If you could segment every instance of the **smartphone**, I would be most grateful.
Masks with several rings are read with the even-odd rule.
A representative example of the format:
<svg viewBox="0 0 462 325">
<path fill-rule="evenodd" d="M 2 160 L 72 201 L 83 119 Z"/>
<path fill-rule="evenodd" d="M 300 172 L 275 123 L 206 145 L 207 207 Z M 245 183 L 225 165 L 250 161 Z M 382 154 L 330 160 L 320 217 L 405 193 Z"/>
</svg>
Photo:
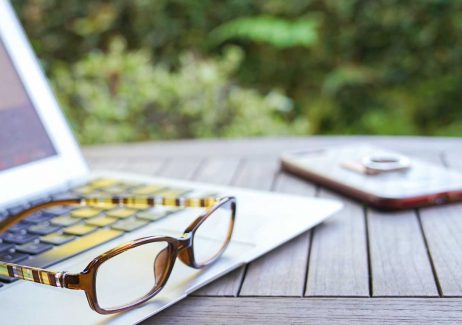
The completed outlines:
<svg viewBox="0 0 462 325">
<path fill-rule="evenodd" d="M 361 201 L 380 209 L 391 210 L 407 209 L 432 205 L 438 205 L 462 200 L 462 174 L 454 170 L 433 164 L 395 152 L 365 144 L 360 144 L 319 150 L 290 152 L 284 153 L 281 158 L 281 165 L 284 170 Z"/>
</svg>

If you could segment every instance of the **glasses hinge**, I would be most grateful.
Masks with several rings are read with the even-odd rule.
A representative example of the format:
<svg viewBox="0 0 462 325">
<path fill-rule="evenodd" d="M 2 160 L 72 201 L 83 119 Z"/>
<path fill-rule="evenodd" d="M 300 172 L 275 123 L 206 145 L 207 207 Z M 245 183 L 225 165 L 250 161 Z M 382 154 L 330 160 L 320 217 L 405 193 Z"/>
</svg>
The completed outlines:
<svg viewBox="0 0 462 325">
<path fill-rule="evenodd" d="M 74 289 L 80 289 L 80 278 L 79 274 L 70 274 L 65 272 L 63 273 L 62 273 L 60 281 L 63 288 Z"/>
</svg>

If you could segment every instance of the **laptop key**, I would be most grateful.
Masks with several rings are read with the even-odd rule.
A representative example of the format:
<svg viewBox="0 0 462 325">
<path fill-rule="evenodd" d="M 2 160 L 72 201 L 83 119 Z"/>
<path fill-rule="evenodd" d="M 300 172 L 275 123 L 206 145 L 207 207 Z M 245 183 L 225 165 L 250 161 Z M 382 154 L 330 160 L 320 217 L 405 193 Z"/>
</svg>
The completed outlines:
<svg viewBox="0 0 462 325">
<path fill-rule="evenodd" d="M 118 181 L 114 179 L 110 179 L 103 178 L 99 179 L 93 180 L 87 185 L 93 188 L 100 188 L 109 186 L 114 185 L 118 183 Z"/>
<path fill-rule="evenodd" d="M 74 192 L 81 195 L 87 195 L 97 193 L 97 191 L 94 187 L 86 185 L 84 186 L 78 187 L 73 189 Z"/>
<path fill-rule="evenodd" d="M 126 208 L 116 208 L 118 209 L 111 210 L 105 213 L 108 215 L 108 216 L 116 218 L 127 218 L 132 216 L 136 214 L 137 210 Z"/>
<path fill-rule="evenodd" d="M 6 211 L 0 210 L 0 221 L 2 221 L 8 217 L 8 212 Z"/>
<path fill-rule="evenodd" d="M 35 255 L 40 254 L 54 247 L 53 246 L 53 245 L 43 243 L 39 242 L 39 243 L 32 242 L 27 244 L 21 245 L 16 247 L 16 251 L 29 254 Z"/>
<path fill-rule="evenodd" d="M 66 215 L 66 214 L 70 213 L 70 211 L 74 208 L 70 207 L 66 207 L 62 206 L 64 207 L 56 207 L 48 208 L 43 211 L 45 211 L 52 214 L 56 216 Z"/>
<path fill-rule="evenodd" d="M 23 263 L 24 264 L 33 267 L 46 267 L 76 255 L 89 249 L 100 245 L 117 237 L 121 236 L 124 232 L 111 229 L 100 229 L 86 236 L 80 237 L 68 243 L 58 246 L 51 250 L 47 251 L 42 254 L 32 257 Z"/>
<path fill-rule="evenodd" d="M 10 250 L 16 246 L 13 244 L 4 243 L 0 243 L 0 253 L 6 252 Z"/>
<path fill-rule="evenodd" d="M 6 252 L 1 254 L 0 255 L 0 261 L 6 262 L 9 263 L 18 263 L 27 259 L 29 255 L 15 252 Z M 0 281 L 7 282 L 5 283 L 10 283 L 15 281 L 19 279 L 12 278 L 5 276 L 0 276 Z"/>
<path fill-rule="evenodd" d="M 13 244 L 21 245 L 32 241 L 38 238 L 38 237 L 39 236 L 26 233 L 15 233 L 7 232 L 1 236 L 4 242 L 15 243 Z"/>
<path fill-rule="evenodd" d="M 169 211 L 163 210 L 153 209 L 137 213 L 137 218 L 150 221 L 155 221 L 160 219 L 168 215 L 169 213 Z"/>
<path fill-rule="evenodd" d="M 102 227 L 110 225 L 116 222 L 117 222 L 118 219 L 109 217 L 107 216 L 105 216 L 101 217 L 97 217 L 85 220 L 87 224 L 99 227 Z"/>
<path fill-rule="evenodd" d="M 11 283 L 16 281 L 19 279 L 13 278 L 12 278 L 4 276 L 0 276 L 0 281 L 1 281 L 5 283 Z"/>
<path fill-rule="evenodd" d="M 81 209 L 77 209 L 71 212 L 71 216 L 75 218 L 89 218 L 94 217 L 100 214 L 102 211 L 101 209 L 91 208 L 79 208 Z"/>
<path fill-rule="evenodd" d="M 153 195 L 163 189 L 165 189 L 165 186 L 157 185 L 145 185 L 132 189 L 131 191 L 133 195 Z"/>
<path fill-rule="evenodd" d="M 79 219 L 71 217 L 70 215 L 65 215 L 57 217 L 56 217 L 51 220 L 50 222 L 54 225 L 66 227 L 69 226 L 79 223 L 80 221 Z"/>
<path fill-rule="evenodd" d="M 13 278 L 12 278 L 4 276 L 0 276 L 0 281 L 1 281 L 5 283 L 11 283 L 16 281 L 19 279 Z"/>
<path fill-rule="evenodd" d="M 187 193 L 192 191 L 191 189 L 173 188 L 167 188 L 164 190 L 162 190 L 155 194 L 156 196 L 171 197 L 178 197 L 183 195 Z"/>
<path fill-rule="evenodd" d="M 14 225 L 8 229 L 8 231 L 13 232 L 19 232 L 27 230 L 29 227 L 33 225 L 32 223 L 24 221 L 23 221 Z"/>
<path fill-rule="evenodd" d="M 28 255 L 26 254 L 15 252 L 5 252 L 0 254 L 0 261 L 2 261 L 8 263 L 17 263 L 24 260 L 28 258 Z"/>
<path fill-rule="evenodd" d="M 41 242 L 42 242 L 55 245 L 61 245 L 69 242 L 77 238 L 76 236 L 58 233 L 53 233 L 48 235 L 40 237 Z"/>
<path fill-rule="evenodd" d="M 51 233 L 55 232 L 61 229 L 61 226 L 53 225 L 52 225 L 48 223 L 44 223 L 40 224 L 37 224 L 29 227 L 28 231 L 31 233 L 41 235 L 47 235 Z"/>
<path fill-rule="evenodd" d="M 148 221 L 133 219 L 129 220 L 121 220 L 114 224 L 112 227 L 114 229 L 128 232 L 133 231 L 142 227 L 148 224 Z"/>
<path fill-rule="evenodd" d="M 125 186 L 117 185 L 113 185 L 115 186 L 104 187 L 106 188 L 101 189 L 101 191 L 110 195 L 128 195 L 129 192 Z"/>
<path fill-rule="evenodd" d="M 78 224 L 76 225 L 64 228 L 64 233 L 68 234 L 73 235 L 81 236 L 86 235 L 96 230 L 98 228 L 96 227 L 84 224 Z"/>
<path fill-rule="evenodd" d="M 33 223 L 41 223 L 46 222 L 55 217 L 55 215 L 47 212 L 45 211 L 40 211 L 31 215 L 25 219 L 27 221 Z"/>
</svg>

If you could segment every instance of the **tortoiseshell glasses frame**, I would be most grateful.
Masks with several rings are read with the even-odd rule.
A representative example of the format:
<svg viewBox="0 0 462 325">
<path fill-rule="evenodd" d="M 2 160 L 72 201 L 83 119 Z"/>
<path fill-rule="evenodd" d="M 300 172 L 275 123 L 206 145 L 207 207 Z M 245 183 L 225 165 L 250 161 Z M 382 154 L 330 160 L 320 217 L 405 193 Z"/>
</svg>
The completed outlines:
<svg viewBox="0 0 462 325">
<path fill-rule="evenodd" d="M 152 236 L 140 238 L 121 245 L 103 253 L 92 260 L 81 273 L 57 272 L 10 263 L 0 262 L 0 275 L 57 287 L 84 291 L 90 306 L 93 310 L 101 314 L 111 314 L 130 310 L 142 304 L 153 297 L 163 289 L 170 275 L 177 257 L 184 263 L 193 268 L 202 268 L 212 263 L 223 254 L 230 241 L 233 232 L 236 210 L 236 199 L 232 197 L 214 198 L 215 197 L 196 198 L 150 197 L 146 198 L 130 197 L 111 197 L 107 198 L 78 198 L 52 201 L 40 204 L 23 211 L 17 215 L 0 222 L 0 235 L 12 226 L 37 211 L 57 206 L 88 206 L 106 208 L 123 206 L 137 208 L 147 208 L 160 206 L 186 208 L 207 208 L 205 212 L 196 218 L 184 231 L 183 235 L 178 238 L 167 236 Z M 148 293 L 131 303 L 111 309 L 101 307 L 98 303 L 98 298 L 96 292 L 96 278 L 99 266 L 109 259 L 138 246 L 157 242 L 166 243 L 166 247 L 163 251 L 166 255 L 162 257 L 161 265 L 163 269 L 154 286 Z M 225 206 L 230 208 L 230 222 L 226 239 L 215 255 L 206 262 L 200 263 L 196 260 L 193 246 L 195 233 L 202 223 L 216 211 Z"/>
</svg>

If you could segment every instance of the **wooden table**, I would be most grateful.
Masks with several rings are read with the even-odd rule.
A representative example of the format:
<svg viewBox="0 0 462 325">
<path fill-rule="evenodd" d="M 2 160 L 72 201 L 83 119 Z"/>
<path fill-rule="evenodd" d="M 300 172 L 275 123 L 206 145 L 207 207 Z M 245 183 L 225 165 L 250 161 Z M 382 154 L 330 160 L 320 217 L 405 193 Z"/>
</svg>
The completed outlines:
<svg viewBox="0 0 462 325">
<path fill-rule="evenodd" d="M 318 148 L 349 143 L 367 142 L 403 152 L 442 165 L 462 169 L 462 140 L 445 138 L 401 137 L 311 137 L 307 138 L 239 140 L 195 140 L 87 147 L 84 151 L 92 167 L 133 172 L 302 195 L 335 198 L 344 202 L 344 209 L 322 224 L 255 261 L 233 272 L 200 290 L 178 304 L 147 320 L 144 324 L 165 323 L 296 323 L 300 322 L 331 323 L 411 322 L 420 323 L 444 322 L 453 324 L 462 320 L 462 204 L 392 213 L 378 212 L 325 189 L 283 173 L 279 169 L 278 155 L 283 151 L 304 148 Z"/>
</svg>

